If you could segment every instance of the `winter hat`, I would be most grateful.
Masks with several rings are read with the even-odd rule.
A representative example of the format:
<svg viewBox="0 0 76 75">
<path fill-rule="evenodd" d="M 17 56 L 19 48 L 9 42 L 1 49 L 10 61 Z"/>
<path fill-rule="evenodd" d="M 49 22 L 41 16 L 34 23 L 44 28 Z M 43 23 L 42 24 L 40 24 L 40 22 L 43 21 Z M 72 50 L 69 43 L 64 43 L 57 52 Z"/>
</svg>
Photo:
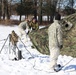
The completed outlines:
<svg viewBox="0 0 76 75">
<path fill-rule="evenodd" d="M 57 11 L 55 14 L 55 20 L 61 20 L 61 16 Z"/>
</svg>

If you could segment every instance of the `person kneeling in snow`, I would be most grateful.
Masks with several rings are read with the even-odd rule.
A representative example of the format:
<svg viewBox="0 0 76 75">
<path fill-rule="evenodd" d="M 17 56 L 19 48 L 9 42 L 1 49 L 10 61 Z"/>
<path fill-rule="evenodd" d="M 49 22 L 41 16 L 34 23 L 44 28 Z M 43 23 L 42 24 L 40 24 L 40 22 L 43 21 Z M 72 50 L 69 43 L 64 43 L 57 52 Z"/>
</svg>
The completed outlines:
<svg viewBox="0 0 76 75">
<path fill-rule="evenodd" d="M 33 30 L 31 31 L 36 31 L 40 28 L 39 27 L 37 20 L 34 18 L 32 18 L 31 22 L 29 24 L 29 28 Z"/>
<path fill-rule="evenodd" d="M 20 38 L 24 35 L 24 41 L 27 42 L 28 40 L 27 39 L 27 35 L 29 31 L 29 20 L 27 18 L 25 21 L 20 23 L 19 26 Z"/>
<path fill-rule="evenodd" d="M 56 13 L 55 16 L 54 24 L 53 22 L 48 29 L 49 43 L 50 57 L 50 61 L 51 59 L 49 67 L 50 65 L 50 68 L 48 69 L 52 70 L 50 69 L 55 70 L 55 68 L 57 65 L 57 60 L 60 53 L 60 49 L 63 47 L 62 40 L 62 31 L 61 27 L 59 23 L 61 17 L 59 13 Z"/>
</svg>

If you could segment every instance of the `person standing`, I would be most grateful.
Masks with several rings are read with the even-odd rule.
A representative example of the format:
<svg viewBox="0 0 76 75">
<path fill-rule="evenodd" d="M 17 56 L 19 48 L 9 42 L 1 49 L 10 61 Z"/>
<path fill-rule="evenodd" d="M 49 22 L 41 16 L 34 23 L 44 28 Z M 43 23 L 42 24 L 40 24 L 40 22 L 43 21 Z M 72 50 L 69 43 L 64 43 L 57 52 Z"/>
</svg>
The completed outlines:
<svg viewBox="0 0 76 75">
<path fill-rule="evenodd" d="M 60 18 L 61 20 L 61 15 L 57 12 L 56 11 L 54 23 L 52 23 L 48 29 L 49 43 L 50 57 L 51 62 L 50 60 L 50 62 L 49 69 L 52 70 L 50 69 L 55 70 L 55 68 L 57 65 L 57 60 L 60 53 L 60 49 L 63 47 L 62 38 L 62 29 L 60 23 L 59 25 Z"/>
</svg>

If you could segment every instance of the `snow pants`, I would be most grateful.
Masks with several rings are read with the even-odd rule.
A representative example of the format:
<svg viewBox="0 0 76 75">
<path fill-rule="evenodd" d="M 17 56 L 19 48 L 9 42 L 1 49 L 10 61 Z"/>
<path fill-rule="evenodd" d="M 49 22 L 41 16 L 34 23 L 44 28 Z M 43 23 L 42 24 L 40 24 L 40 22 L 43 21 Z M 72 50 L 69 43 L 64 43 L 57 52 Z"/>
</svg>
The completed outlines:
<svg viewBox="0 0 76 75">
<path fill-rule="evenodd" d="M 27 33 L 26 33 L 24 29 L 23 31 L 23 29 L 19 27 L 19 31 L 20 35 L 19 35 L 21 39 L 23 35 L 24 37 L 24 42 L 25 42 L 29 41 L 27 39 Z"/>
<path fill-rule="evenodd" d="M 50 51 L 50 58 L 51 62 L 50 60 L 50 66 L 49 64 L 50 69 L 54 69 L 54 68 L 57 64 L 57 60 L 60 53 L 60 49 L 58 48 L 51 48 Z"/>
</svg>

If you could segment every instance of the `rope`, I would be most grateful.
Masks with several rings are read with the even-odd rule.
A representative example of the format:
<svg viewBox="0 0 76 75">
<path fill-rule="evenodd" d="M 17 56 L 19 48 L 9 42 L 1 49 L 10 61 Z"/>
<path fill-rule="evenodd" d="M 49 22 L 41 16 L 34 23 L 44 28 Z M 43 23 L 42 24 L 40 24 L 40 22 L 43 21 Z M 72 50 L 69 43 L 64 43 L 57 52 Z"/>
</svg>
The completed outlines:
<svg viewBox="0 0 76 75">
<path fill-rule="evenodd" d="M 6 42 L 7 42 L 9 35 L 8 36 L 6 39 L 2 39 L 5 40 L 5 41 L 0 51 L 1 54 L 1 52 L 4 47 Z M 20 40 L 23 44 L 25 48 L 33 58 L 34 58 L 30 52 L 31 51 L 28 51 L 25 45 L 19 37 Z M 41 69 L 36 69 L 35 67 L 36 63 L 35 65 L 36 61 L 36 59 L 33 66 L 34 69 L 40 71 L 44 71 L 43 69 L 39 70 Z M 72 59 L 63 66 L 61 70 L 63 70 L 64 67 L 71 62 L 74 58 Z M 63 71 L 66 72 L 72 72 L 76 71 L 76 70 L 71 70 L 67 71 Z M 50 72 L 46 71 L 44 72 L 53 73 L 57 73 L 55 72 Z M 17 46 L 15 47 L 19 50 Z M 12 37 L 12 39 L 13 39 L 13 38 Z"/>
<path fill-rule="evenodd" d="M 20 37 L 18 36 L 20 40 L 21 41 L 25 48 L 29 53 L 32 57 L 33 58 L 34 58 L 30 52 L 31 51 L 28 51 L 25 45 L 22 41 Z M 16 44 L 16 48 L 18 49 L 19 52 L 19 49 Z M 14 41 L 13 37 L 11 37 L 13 41 Z M 22 57 L 23 59 L 25 58 L 23 57 Z"/>
<path fill-rule="evenodd" d="M 25 45 L 20 38 L 19 36 L 20 41 L 21 41 L 25 48 L 29 53 L 32 57 L 33 58 L 34 58 L 30 52 L 26 47 Z"/>
<path fill-rule="evenodd" d="M 63 67 L 64 67 L 70 63 L 74 58 L 73 58 L 62 67 L 63 70 Z"/>
<path fill-rule="evenodd" d="M 1 40 L 0 41 L 5 41 L 7 39 L 3 39 Z"/>
<path fill-rule="evenodd" d="M 16 57 L 17 59 L 16 51 L 12 49 Z M 16 44 L 13 46 L 15 47 L 19 50 L 17 51 L 20 51 Z M 14 41 L 13 37 L 10 38 Z M 23 56 L 22 57 L 24 60 Z"/>
<path fill-rule="evenodd" d="M 8 36 L 5 41 L 0 51 L 1 54 L 3 48 L 4 48 L 6 42 L 7 42 L 9 35 Z"/>
</svg>

